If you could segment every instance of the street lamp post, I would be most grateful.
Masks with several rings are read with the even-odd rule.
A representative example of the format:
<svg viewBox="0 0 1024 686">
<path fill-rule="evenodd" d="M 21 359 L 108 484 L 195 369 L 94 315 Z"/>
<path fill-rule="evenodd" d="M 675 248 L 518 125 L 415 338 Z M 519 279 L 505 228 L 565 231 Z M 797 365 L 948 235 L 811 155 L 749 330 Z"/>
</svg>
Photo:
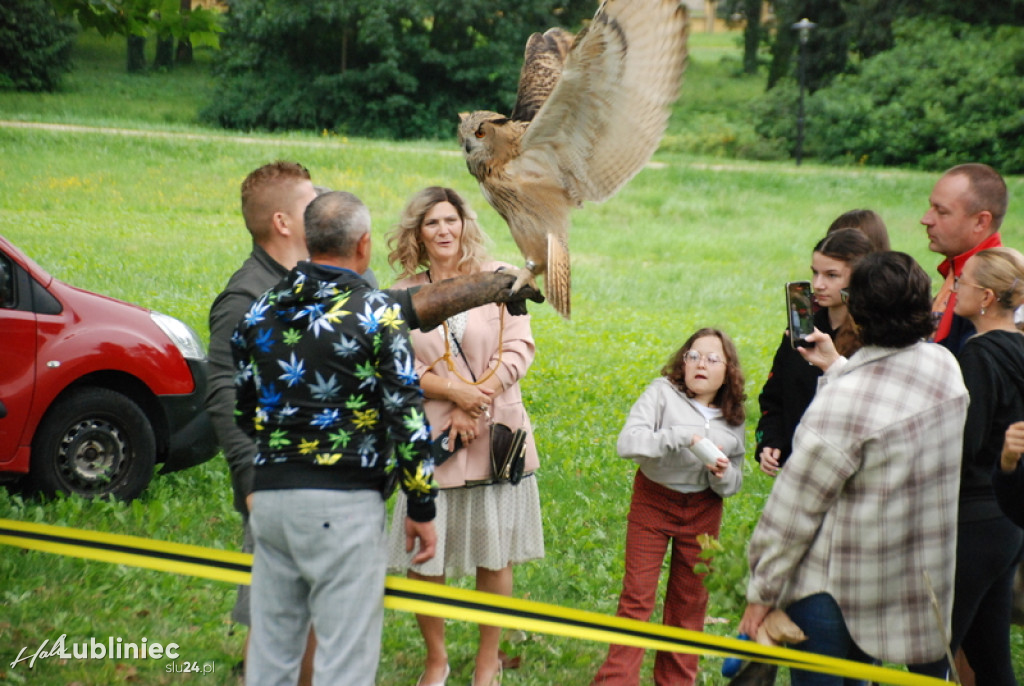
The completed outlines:
<svg viewBox="0 0 1024 686">
<path fill-rule="evenodd" d="M 798 56 L 799 84 L 798 126 L 795 156 L 797 167 L 801 164 L 802 159 L 805 117 L 804 107 L 805 75 L 805 48 L 811 30 L 818 25 L 804 18 L 790 27 L 798 32 L 799 40 Z"/>
</svg>

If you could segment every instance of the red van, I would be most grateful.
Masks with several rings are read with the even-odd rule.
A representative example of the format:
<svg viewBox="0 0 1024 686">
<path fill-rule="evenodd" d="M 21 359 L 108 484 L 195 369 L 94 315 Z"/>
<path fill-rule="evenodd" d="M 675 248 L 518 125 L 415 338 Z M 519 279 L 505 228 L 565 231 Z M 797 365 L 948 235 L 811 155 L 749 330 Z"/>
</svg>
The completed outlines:
<svg viewBox="0 0 1024 686">
<path fill-rule="evenodd" d="M 146 488 L 158 463 L 166 473 L 196 465 L 210 459 L 219 450 L 204 404 L 208 363 L 202 342 L 186 324 L 170 316 L 70 286 L 53 278 L 6 239 L 0 235 L 0 396 L 7 413 L 0 421 L 0 480 L 11 481 L 27 477 L 29 488 L 50 495 L 59 492 L 133 500 Z"/>
</svg>

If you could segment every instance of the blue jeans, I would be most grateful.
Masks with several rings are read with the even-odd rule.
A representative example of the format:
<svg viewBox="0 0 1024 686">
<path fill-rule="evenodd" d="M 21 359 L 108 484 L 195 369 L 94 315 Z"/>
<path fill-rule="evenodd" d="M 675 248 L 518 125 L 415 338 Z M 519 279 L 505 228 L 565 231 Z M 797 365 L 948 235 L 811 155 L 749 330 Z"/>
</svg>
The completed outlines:
<svg viewBox="0 0 1024 686">
<path fill-rule="evenodd" d="M 819 593 L 794 602 L 786 608 L 786 612 L 808 637 L 806 641 L 791 647 L 799 650 L 844 659 L 867 663 L 876 662 L 858 647 L 850 635 L 838 605 L 832 596 L 826 593 Z M 792 686 L 864 686 L 866 682 L 823 673 L 792 669 L 790 675 Z"/>
<path fill-rule="evenodd" d="M 866 654 L 855 642 L 850 635 L 838 605 L 833 597 L 826 593 L 818 593 L 795 602 L 786 608 L 786 612 L 808 637 L 805 642 L 792 646 L 796 649 L 837 658 L 877 665 L 879 661 Z M 866 686 L 865 681 L 820 673 L 793 669 L 791 675 L 791 686 Z M 907 666 L 910 672 L 939 678 L 947 678 L 947 661 L 943 658 L 935 662 Z"/>
</svg>

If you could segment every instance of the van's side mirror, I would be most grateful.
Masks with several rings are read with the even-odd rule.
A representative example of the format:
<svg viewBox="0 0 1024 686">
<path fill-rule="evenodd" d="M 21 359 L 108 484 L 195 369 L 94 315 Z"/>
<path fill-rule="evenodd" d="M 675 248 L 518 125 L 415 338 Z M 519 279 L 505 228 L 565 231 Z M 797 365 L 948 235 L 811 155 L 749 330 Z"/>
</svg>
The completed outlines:
<svg viewBox="0 0 1024 686">
<path fill-rule="evenodd" d="M 0 419 L 4 418 L 5 417 L 7 413 L 6 408 L 2 401 L 0 401 Z"/>
</svg>

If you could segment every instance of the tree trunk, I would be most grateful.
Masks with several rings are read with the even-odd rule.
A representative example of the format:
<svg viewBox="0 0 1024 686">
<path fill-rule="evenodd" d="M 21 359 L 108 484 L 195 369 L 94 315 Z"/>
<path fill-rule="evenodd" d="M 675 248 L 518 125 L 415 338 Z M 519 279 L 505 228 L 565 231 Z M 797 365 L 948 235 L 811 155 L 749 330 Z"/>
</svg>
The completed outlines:
<svg viewBox="0 0 1024 686">
<path fill-rule="evenodd" d="M 190 41 L 186 39 L 178 40 L 176 55 L 175 53 L 175 63 L 179 65 L 189 65 L 194 62 L 194 58 L 192 45 Z"/>
<path fill-rule="evenodd" d="M 132 73 L 144 71 L 146 67 L 145 52 L 145 37 L 131 34 L 127 36 L 126 41 L 127 52 L 126 53 L 126 68 L 129 73 Z"/>
<path fill-rule="evenodd" d="M 173 69 L 174 45 L 173 36 L 157 37 L 154 65 L 154 68 L 167 71 Z"/>
<path fill-rule="evenodd" d="M 776 25 L 774 42 L 771 51 L 772 55 L 767 82 L 767 89 L 770 90 L 782 80 L 793 75 L 792 62 L 793 55 L 798 45 L 797 37 L 791 27 L 803 17 L 807 15 L 806 8 L 807 0 L 791 0 L 787 2 L 776 2 L 775 7 Z"/>
<path fill-rule="evenodd" d="M 746 18 L 746 25 L 744 31 L 744 49 L 743 68 L 745 74 L 756 74 L 758 67 L 758 52 L 760 45 L 762 0 L 745 0 L 744 7 Z"/>
<path fill-rule="evenodd" d="M 193 64 L 193 48 L 191 42 L 186 38 L 178 41 L 175 59 L 175 64 L 185 65 Z M 191 11 L 191 0 L 181 0 L 180 5 L 180 11 L 183 18 L 187 18 L 188 13 Z"/>
</svg>

